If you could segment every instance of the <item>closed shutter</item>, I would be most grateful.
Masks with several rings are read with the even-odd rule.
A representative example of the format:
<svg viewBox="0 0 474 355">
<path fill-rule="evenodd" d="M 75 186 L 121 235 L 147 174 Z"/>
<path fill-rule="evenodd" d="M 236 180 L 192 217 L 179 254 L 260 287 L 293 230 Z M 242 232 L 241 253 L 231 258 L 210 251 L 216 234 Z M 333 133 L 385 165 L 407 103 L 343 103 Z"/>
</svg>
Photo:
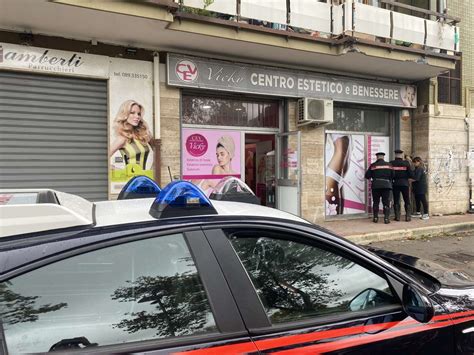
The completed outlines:
<svg viewBox="0 0 474 355">
<path fill-rule="evenodd" d="M 108 198 L 107 113 L 107 85 L 106 81 L 0 71 L 0 188 L 49 188 L 79 195 L 90 200 L 104 200 Z"/>
</svg>

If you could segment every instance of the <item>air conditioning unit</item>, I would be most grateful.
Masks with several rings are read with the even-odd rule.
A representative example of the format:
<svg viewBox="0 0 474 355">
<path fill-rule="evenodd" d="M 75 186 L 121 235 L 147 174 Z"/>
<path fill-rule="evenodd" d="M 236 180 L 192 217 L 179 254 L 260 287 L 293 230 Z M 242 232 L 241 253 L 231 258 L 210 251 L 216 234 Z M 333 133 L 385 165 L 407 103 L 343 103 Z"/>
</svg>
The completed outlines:
<svg viewBox="0 0 474 355">
<path fill-rule="evenodd" d="M 307 98 L 302 98 L 298 100 L 297 111 L 297 126 L 303 126 L 311 124 L 321 125 L 322 124 L 328 124 L 333 123 L 333 100 L 326 100 Z"/>
</svg>

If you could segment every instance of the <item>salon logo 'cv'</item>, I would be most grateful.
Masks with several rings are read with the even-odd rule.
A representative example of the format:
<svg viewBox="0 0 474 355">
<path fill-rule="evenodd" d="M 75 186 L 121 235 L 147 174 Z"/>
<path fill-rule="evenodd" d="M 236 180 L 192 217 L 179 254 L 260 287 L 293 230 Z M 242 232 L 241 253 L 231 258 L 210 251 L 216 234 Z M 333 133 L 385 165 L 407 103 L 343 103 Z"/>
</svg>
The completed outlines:
<svg viewBox="0 0 474 355">
<path fill-rule="evenodd" d="M 193 82 L 197 79 L 198 75 L 198 70 L 197 66 L 193 61 L 187 60 L 180 60 L 176 65 L 175 70 L 176 74 L 180 80 L 187 82 Z"/>
</svg>

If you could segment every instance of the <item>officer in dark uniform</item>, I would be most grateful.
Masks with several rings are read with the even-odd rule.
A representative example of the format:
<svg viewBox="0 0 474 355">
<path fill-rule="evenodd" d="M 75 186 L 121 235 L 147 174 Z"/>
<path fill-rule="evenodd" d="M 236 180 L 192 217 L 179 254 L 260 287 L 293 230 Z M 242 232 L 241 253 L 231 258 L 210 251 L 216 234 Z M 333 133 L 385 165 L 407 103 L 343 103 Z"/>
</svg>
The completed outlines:
<svg viewBox="0 0 474 355">
<path fill-rule="evenodd" d="M 390 162 L 393 168 L 393 172 L 394 176 L 393 181 L 393 196 L 394 206 L 395 220 L 400 221 L 401 216 L 400 193 L 402 194 L 404 203 L 405 211 L 405 220 L 410 222 L 411 218 L 410 202 L 409 185 L 409 179 L 414 178 L 412 166 L 408 161 L 403 159 L 403 151 L 399 149 L 394 151 L 395 155 L 395 159 Z"/>
<path fill-rule="evenodd" d="M 393 171 L 391 164 L 384 160 L 385 153 L 381 152 L 376 153 L 377 160 L 371 164 L 364 177 L 372 181 L 373 214 L 373 222 L 378 224 L 378 217 L 380 198 L 382 198 L 384 213 L 384 223 L 386 224 L 390 223 L 389 217 L 390 213 L 390 193 L 392 189 Z"/>
</svg>

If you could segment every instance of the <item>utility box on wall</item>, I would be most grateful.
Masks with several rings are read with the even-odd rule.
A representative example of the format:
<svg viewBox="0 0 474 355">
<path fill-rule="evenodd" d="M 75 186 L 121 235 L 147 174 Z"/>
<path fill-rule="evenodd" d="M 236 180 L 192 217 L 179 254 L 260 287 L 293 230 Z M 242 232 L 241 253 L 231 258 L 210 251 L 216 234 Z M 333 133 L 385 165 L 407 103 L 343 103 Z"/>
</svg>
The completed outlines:
<svg viewBox="0 0 474 355">
<path fill-rule="evenodd" d="M 308 98 L 302 98 L 298 100 L 297 107 L 297 126 L 303 126 L 311 124 L 321 125 L 322 124 L 329 124 L 333 122 L 333 100 L 324 100 Z"/>
</svg>

